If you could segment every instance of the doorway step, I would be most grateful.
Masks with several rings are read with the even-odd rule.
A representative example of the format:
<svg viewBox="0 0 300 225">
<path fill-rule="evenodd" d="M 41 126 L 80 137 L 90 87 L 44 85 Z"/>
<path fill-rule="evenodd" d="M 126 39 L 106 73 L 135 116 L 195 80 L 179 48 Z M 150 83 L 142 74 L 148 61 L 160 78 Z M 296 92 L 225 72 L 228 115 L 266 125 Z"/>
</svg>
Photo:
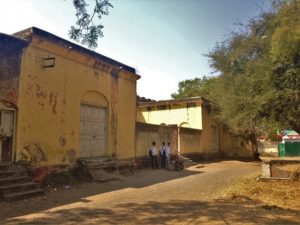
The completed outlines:
<svg viewBox="0 0 300 225">
<path fill-rule="evenodd" d="M 7 162 L 0 162 L 0 199 L 6 201 L 10 201 L 22 199 L 31 197 L 43 194 L 43 190 L 39 188 L 38 184 L 32 180 L 32 179 L 29 175 L 27 170 L 26 165 L 22 164 Z"/>
<path fill-rule="evenodd" d="M 105 182 L 115 180 L 122 180 L 122 176 L 128 174 L 134 173 L 136 166 L 134 162 L 135 161 L 121 161 L 108 158 L 104 157 L 98 157 L 96 158 L 89 158 L 79 159 L 78 162 L 77 162 L 81 172 L 84 177 L 89 180 L 101 182 Z"/>
</svg>

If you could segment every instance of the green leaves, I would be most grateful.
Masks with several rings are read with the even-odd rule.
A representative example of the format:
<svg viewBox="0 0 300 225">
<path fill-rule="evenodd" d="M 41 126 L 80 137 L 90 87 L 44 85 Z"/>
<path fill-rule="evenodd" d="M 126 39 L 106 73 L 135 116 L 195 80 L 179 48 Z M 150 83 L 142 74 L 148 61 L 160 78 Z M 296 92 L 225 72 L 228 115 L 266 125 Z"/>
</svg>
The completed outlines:
<svg viewBox="0 0 300 225">
<path fill-rule="evenodd" d="M 300 0 L 292 0 L 288 1 L 278 1 L 274 3 L 273 8 L 266 12 L 262 12 L 258 18 L 250 20 L 243 30 L 231 34 L 229 38 L 216 46 L 208 55 L 211 67 L 220 74 L 218 77 L 208 78 L 204 77 L 203 79 L 197 78 L 180 82 L 178 92 L 172 95 L 173 98 L 178 98 L 196 96 L 201 95 L 217 103 L 220 107 L 219 119 L 228 126 L 231 131 L 235 133 L 254 140 L 257 135 L 274 133 L 277 128 L 289 128 L 300 132 Z"/>
<path fill-rule="evenodd" d="M 247 32 L 233 33 L 231 37 L 222 44 L 217 46 L 208 56 L 211 62 L 211 66 L 221 74 L 217 81 L 218 93 L 216 100 L 221 107 L 220 118 L 234 131 L 258 135 L 262 133 L 266 134 L 275 129 L 271 125 L 300 130 L 300 60 L 300 21 L 299 0 L 285 2 L 281 2 L 268 12 L 263 12 L 259 18 L 251 20 L 247 26 Z"/>
<path fill-rule="evenodd" d="M 103 36 L 103 25 L 100 24 L 100 20 L 103 15 L 108 15 L 108 8 L 113 7 L 109 0 L 94 0 L 95 4 L 93 11 L 89 14 L 88 9 L 89 5 L 86 2 L 86 0 L 73 0 L 73 4 L 76 10 L 76 14 L 75 14 L 77 18 L 76 25 L 71 27 L 69 31 L 69 37 L 74 40 L 88 46 L 89 48 L 94 49 L 97 47 L 97 40 Z"/>
<path fill-rule="evenodd" d="M 274 64 L 294 64 L 297 60 L 299 64 L 300 50 L 300 1 L 296 0 L 291 1 L 279 10 L 274 22 L 276 23 L 276 28 L 272 36 L 272 47 L 271 52 L 272 56 L 272 60 Z"/>
<path fill-rule="evenodd" d="M 213 92 L 216 79 L 215 77 L 208 77 L 204 76 L 202 79 L 198 78 L 190 79 L 179 82 L 178 87 L 178 92 L 171 95 L 171 97 L 175 99 L 191 97 L 195 97 L 200 96 L 209 99 L 213 101 L 214 97 Z"/>
</svg>

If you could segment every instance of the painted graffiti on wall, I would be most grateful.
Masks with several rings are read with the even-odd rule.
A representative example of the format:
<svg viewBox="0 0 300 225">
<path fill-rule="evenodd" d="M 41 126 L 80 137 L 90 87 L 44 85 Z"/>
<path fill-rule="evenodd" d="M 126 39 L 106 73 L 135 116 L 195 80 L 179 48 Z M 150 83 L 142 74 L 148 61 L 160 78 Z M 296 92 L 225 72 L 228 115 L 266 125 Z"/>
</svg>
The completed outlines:
<svg viewBox="0 0 300 225">
<path fill-rule="evenodd" d="M 21 162 L 22 160 L 31 162 L 32 165 L 39 165 L 43 162 L 46 162 L 47 160 L 46 156 L 43 149 L 42 150 L 41 146 L 35 143 L 31 144 L 29 144 L 24 146 L 20 154 L 21 156 Z"/>
</svg>

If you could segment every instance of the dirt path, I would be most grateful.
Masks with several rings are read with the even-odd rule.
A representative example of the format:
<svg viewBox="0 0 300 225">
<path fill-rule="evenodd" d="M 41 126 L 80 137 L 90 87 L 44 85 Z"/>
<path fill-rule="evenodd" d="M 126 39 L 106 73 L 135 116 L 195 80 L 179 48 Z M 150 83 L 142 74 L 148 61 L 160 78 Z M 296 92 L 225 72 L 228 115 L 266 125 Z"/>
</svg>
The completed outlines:
<svg viewBox="0 0 300 225">
<path fill-rule="evenodd" d="M 73 187 L 60 189 L 52 192 L 48 192 L 45 196 L 29 200 L 10 203 L 0 203 L 0 217 L 3 224 L 122 224 L 300 224 L 300 212 L 280 209 L 270 210 L 262 208 L 259 202 L 254 202 L 250 200 L 240 201 L 231 201 L 222 199 L 222 190 L 230 185 L 233 179 L 259 172 L 260 164 L 234 161 L 222 161 L 224 162 L 199 164 L 180 172 L 159 170 L 142 170 L 133 175 L 127 177 L 122 181 L 117 181 L 101 184 L 82 183 Z"/>
</svg>

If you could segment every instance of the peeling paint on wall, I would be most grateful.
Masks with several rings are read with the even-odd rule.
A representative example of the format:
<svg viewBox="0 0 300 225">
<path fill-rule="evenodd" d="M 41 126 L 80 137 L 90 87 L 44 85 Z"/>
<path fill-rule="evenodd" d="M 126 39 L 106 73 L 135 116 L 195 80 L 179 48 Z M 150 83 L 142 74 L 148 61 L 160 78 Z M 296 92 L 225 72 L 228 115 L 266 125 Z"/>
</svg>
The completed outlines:
<svg viewBox="0 0 300 225">
<path fill-rule="evenodd" d="M 16 105 L 17 105 L 18 101 L 18 96 L 16 88 L 17 88 L 18 84 L 18 78 L 15 78 L 11 80 L 0 80 L 0 100 L 10 102 Z"/>
<path fill-rule="evenodd" d="M 37 84 L 36 87 L 37 88 L 36 93 L 36 95 L 39 99 L 40 98 L 46 99 L 47 97 L 47 93 L 42 90 L 41 86 Z"/>
<path fill-rule="evenodd" d="M 52 91 L 49 95 L 49 105 L 52 105 L 54 95 Z"/>
<path fill-rule="evenodd" d="M 60 136 L 59 139 L 59 143 L 63 148 L 66 144 L 66 138 L 62 136 Z"/>
<path fill-rule="evenodd" d="M 21 59 L 23 48 L 27 47 L 28 43 L 27 42 L 13 37 L 9 35 L 0 34 L 0 88 L 0 100 L 3 100 L 11 102 L 17 106 L 18 100 L 18 92 L 17 94 L 19 77 L 20 75 Z"/>
<path fill-rule="evenodd" d="M 118 79 L 120 70 L 117 70 L 115 69 L 111 71 L 111 74 L 114 79 L 111 80 L 111 110 L 112 114 L 111 121 L 112 129 L 113 143 L 112 156 L 115 157 L 117 153 L 117 114 L 118 96 Z"/>
<path fill-rule="evenodd" d="M 30 40 L 30 44 L 22 56 L 22 64 L 21 79 L 16 76 L 16 94 L 20 96 L 19 103 L 16 143 L 16 160 L 25 159 L 39 165 L 46 165 L 75 162 L 76 156 L 78 157 L 80 152 L 80 104 L 84 103 L 107 108 L 107 142 L 106 151 L 109 156 L 119 149 L 117 157 L 133 157 L 134 151 L 134 131 L 136 96 L 136 79 L 135 70 L 125 66 L 117 64 L 109 59 L 107 63 L 101 61 L 96 53 L 87 54 L 87 50 L 83 52 L 67 49 L 58 42 L 46 39 L 42 42 L 38 42 L 42 37 L 33 35 Z M 56 58 L 55 67 L 48 69 L 42 68 L 41 57 L 50 55 Z M 110 74 L 112 66 L 116 68 L 116 72 L 121 74 Z M 94 92 L 100 93 L 104 96 L 99 98 Z M 11 83 L 7 89 L 14 90 Z M 85 96 L 86 92 L 93 92 Z M 96 60 L 98 64 L 93 67 Z M 96 78 L 94 71 L 98 74 Z"/>
<path fill-rule="evenodd" d="M 57 100 L 57 94 L 56 94 L 53 100 L 52 110 L 53 114 L 56 114 L 56 110 Z"/>
</svg>

